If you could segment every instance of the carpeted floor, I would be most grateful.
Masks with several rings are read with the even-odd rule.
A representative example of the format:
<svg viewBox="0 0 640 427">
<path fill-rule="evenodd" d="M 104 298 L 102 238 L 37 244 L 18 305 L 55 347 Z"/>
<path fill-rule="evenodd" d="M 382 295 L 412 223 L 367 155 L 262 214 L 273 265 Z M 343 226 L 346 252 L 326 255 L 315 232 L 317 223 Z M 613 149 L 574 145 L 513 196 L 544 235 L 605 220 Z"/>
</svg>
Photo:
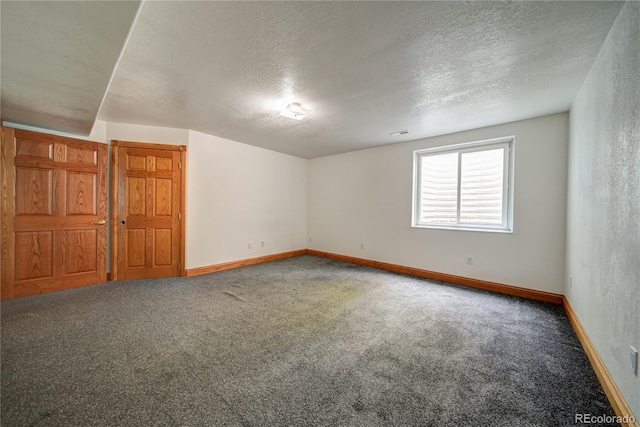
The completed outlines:
<svg viewBox="0 0 640 427">
<path fill-rule="evenodd" d="M 299 257 L 196 277 L 123 281 L 1 302 L 1 426 L 431 426 L 575 426 L 575 413 L 614 414 L 561 307 L 387 272 L 311 256 Z"/>
</svg>

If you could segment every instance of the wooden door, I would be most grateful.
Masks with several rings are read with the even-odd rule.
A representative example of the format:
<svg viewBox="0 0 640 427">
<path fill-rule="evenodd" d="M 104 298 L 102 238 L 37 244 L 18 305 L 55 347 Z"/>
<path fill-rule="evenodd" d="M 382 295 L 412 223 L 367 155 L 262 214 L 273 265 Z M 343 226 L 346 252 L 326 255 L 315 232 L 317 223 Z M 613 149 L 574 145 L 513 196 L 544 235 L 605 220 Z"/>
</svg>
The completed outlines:
<svg viewBox="0 0 640 427">
<path fill-rule="evenodd" d="M 2 221 L 2 277 L 1 298 L 9 298 L 99 283 L 106 281 L 107 230 L 107 166 L 108 146 L 104 144 L 9 128 L 2 128 Z"/>
<path fill-rule="evenodd" d="M 184 222 L 182 216 L 184 200 L 184 170 L 182 166 L 184 162 L 185 146 L 137 143 L 112 140 L 113 156 L 113 212 L 112 279 L 164 277 L 183 275 L 184 257 Z"/>
</svg>

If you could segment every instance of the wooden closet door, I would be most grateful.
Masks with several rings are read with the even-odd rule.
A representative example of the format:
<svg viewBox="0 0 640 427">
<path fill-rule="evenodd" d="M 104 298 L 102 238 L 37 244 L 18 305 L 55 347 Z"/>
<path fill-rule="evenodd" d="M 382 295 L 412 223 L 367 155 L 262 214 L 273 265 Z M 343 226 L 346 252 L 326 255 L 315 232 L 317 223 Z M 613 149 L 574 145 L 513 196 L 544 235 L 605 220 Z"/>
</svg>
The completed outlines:
<svg viewBox="0 0 640 427">
<path fill-rule="evenodd" d="M 106 282 L 107 224 L 107 145 L 98 143 L 3 127 L 2 142 L 3 189 L 2 208 L 2 299 Z"/>
<path fill-rule="evenodd" d="M 115 197 L 117 204 L 114 225 L 116 233 L 113 269 L 114 279 L 180 276 L 181 220 L 181 151 L 179 146 L 161 146 L 158 150 L 158 144 L 149 144 L 152 148 L 143 148 L 143 144 L 114 141 L 114 175 L 118 179 L 114 186 L 117 190 Z"/>
</svg>

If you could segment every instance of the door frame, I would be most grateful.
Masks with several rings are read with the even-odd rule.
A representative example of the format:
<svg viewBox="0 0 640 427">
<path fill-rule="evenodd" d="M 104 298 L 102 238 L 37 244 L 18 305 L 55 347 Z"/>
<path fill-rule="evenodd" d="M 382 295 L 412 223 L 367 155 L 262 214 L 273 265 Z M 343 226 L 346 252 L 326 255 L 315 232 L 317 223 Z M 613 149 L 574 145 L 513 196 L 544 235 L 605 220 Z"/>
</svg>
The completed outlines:
<svg viewBox="0 0 640 427">
<path fill-rule="evenodd" d="M 2 126 L 1 130 L 0 159 L 0 224 L 1 236 L 0 250 L 1 254 L 0 259 L 0 299 L 13 298 L 13 278 L 15 266 L 15 255 L 13 231 L 13 226 L 15 187 L 15 170 L 13 160 L 15 153 L 14 141 L 15 133 L 15 129 Z"/>
<path fill-rule="evenodd" d="M 110 280 L 118 280 L 118 207 L 120 186 L 125 184 L 118 181 L 119 173 L 119 147 L 173 151 L 180 151 L 180 161 L 179 165 L 180 173 L 180 193 L 179 244 L 178 265 L 179 277 L 186 277 L 185 255 L 186 229 L 186 153 L 187 147 L 184 145 L 177 145 L 139 142 L 116 140 L 111 140 L 112 157 L 111 162 L 111 187 L 110 220 L 111 263 Z"/>
</svg>

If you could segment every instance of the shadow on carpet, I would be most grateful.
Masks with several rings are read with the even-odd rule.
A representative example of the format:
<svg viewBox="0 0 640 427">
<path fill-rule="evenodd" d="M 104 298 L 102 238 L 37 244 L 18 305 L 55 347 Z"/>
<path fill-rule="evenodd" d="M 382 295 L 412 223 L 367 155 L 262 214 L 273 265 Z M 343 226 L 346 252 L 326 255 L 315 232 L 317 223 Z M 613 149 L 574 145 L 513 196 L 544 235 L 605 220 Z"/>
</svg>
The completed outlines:
<svg viewBox="0 0 640 427">
<path fill-rule="evenodd" d="M 150 426 L 575 426 L 575 414 L 614 415 L 580 344 L 560 306 L 466 288 L 308 255 L 195 277 L 123 281 L 1 302 L 1 405 L 3 426 L 103 425 Z"/>
</svg>

